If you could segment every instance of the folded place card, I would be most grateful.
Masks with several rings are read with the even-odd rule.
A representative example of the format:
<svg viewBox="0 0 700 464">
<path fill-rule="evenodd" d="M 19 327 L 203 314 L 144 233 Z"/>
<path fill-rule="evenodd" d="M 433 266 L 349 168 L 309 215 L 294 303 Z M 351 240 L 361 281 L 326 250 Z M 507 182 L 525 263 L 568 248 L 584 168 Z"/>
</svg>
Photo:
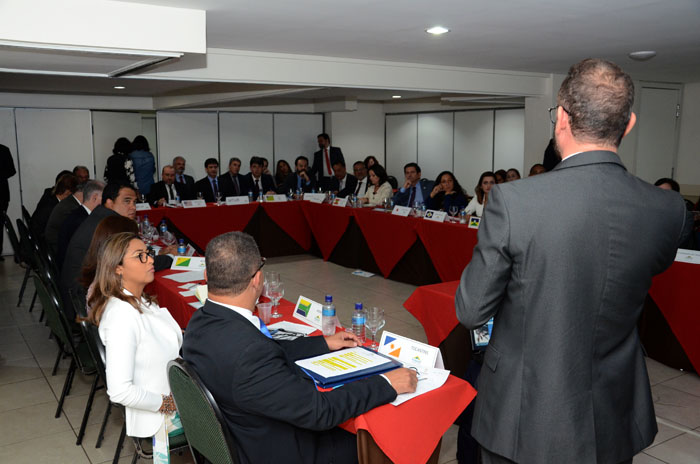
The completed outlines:
<svg viewBox="0 0 700 464">
<path fill-rule="evenodd" d="M 192 245 L 188 244 L 186 248 L 186 251 L 185 256 L 192 256 L 194 255 L 196 251 Z"/>
<path fill-rule="evenodd" d="M 438 222 L 444 222 L 444 221 L 446 217 L 446 212 L 442 211 L 431 210 L 427 210 L 424 215 L 424 219 L 433 221 Z"/>
<path fill-rule="evenodd" d="M 226 197 L 225 202 L 226 205 L 232 205 L 249 204 L 249 197 L 247 196 L 228 196 L 230 197 Z"/>
<path fill-rule="evenodd" d="M 335 199 L 332 204 L 334 206 L 338 206 L 343 207 L 347 206 L 348 200 L 347 198 L 335 198 Z"/>
<path fill-rule="evenodd" d="M 197 271 L 179 272 L 164 276 L 164 278 L 172 280 L 176 282 L 182 283 L 191 282 L 198 282 L 204 280 L 204 273 L 202 269 Z"/>
<path fill-rule="evenodd" d="M 431 346 L 421 342 L 386 331 L 383 331 L 378 350 L 381 353 L 389 356 L 393 356 L 405 364 L 421 368 L 444 368 L 442 357 L 439 348 Z"/>
<path fill-rule="evenodd" d="M 181 256 L 175 256 L 170 268 L 173 270 L 190 271 L 201 270 L 205 269 L 205 257 Z"/>
<path fill-rule="evenodd" d="M 285 202 L 288 200 L 287 199 L 286 195 L 280 194 L 270 194 L 268 195 L 264 195 L 264 201 L 267 202 Z"/>
<path fill-rule="evenodd" d="M 474 216 L 470 216 L 468 224 L 468 228 L 477 229 L 479 228 L 480 222 L 480 217 Z"/>
<path fill-rule="evenodd" d="M 208 296 L 208 286 L 206 285 L 197 285 L 194 289 L 194 295 L 198 300 L 201 304 L 204 304 Z"/>
<path fill-rule="evenodd" d="M 151 210 L 151 206 L 147 203 L 135 203 L 136 211 L 142 211 Z"/>
<path fill-rule="evenodd" d="M 322 330 L 322 322 L 321 320 L 322 308 L 321 304 L 303 296 L 299 296 L 293 313 L 294 317 L 314 327 L 319 330 Z"/>
<path fill-rule="evenodd" d="M 408 217 L 410 214 L 412 210 L 412 208 L 404 206 L 400 206 L 396 205 L 392 211 L 392 215 L 395 215 L 404 217 Z"/>
<path fill-rule="evenodd" d="M 201 199 L 196 199 L 198 200 L 183 200 L 182 203 L 184 208 L 191 208 L 206 207 L 206 203 L 205 200 Z"/>
<path fill-rule="evenodd" d="M 303 196 L 303 200 L 307 200 L 314 203 L 322 203 L 325 201 L 326 195 L 322 193 L 305 193 Z"/>
<path fill-rule="evenodd" d="M 675 260 L 676 261 L 688 263 L 695 264 L 700 264 L 700 251 L 686 249 L 682 249 L 678 248 Z"/>
</svg>

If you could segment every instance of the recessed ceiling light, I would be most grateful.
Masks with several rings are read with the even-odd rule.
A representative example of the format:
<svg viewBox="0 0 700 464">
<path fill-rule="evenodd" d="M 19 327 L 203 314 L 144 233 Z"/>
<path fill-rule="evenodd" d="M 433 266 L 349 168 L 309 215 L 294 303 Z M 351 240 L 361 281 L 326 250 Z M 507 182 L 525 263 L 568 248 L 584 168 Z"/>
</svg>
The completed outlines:
<svg viewBox="0 0 700 464">
<path fill-rule="evenodd" d="M 114 89 L 121 90 L 125 89 L 127 87 L 123 86 L 114 86 Z"/>
<path fill-rule="evenodd" d="M 426 30 L 427 33 L 434 35 L 441 35 L 446 33 L 450 30 L 446 28 L 441 26 L 435 26 Z"/>
<path fill-rule="evenodd" d="M 630 59 L 637 61 L 646 61 L 656 56 L 658 52 L 652 51 L 634 51 L 636 52 L 632 52 L 628 55 Z"/>
<path fill-rule="evenodd" d="M 400 95 L 393 95 L 392 98 L 395 99 L 399 99 L 403 97 Z"/>
</svg>

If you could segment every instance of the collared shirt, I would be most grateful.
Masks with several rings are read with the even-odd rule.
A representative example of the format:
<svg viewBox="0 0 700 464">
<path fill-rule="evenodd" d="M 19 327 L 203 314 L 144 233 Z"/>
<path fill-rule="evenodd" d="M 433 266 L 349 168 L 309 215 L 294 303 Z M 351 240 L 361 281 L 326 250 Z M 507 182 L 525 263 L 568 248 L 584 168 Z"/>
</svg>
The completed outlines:
<svg viewBox="0 0 700 464">
<path fill-rule="evenodd" d="M 227 304 L 209 299 L 208 300 L 232 310 L 240 315 L 246 319 L 252 324 L 259 330 L 261 329 L 261 322 L 258 317 L 253 315 L 251 310 L 244 308 Z"/>
<path fill-rule="evenodd" d="M 357 195 L 360 196 L 364 195 L 366 191 L 367 185 L 367 177 L 366 177 L 362 179 L 358 179 L 358 183 L 356 189 Z"/>
<path fill-rule="evenodd" d="M 218 181 L 216 177 L 214 177 L 208 176 L 212 189 L 212 190 L 214 193 L 218 192 Z"/>
<path fill-rule="evenodd" d="M 415 188 L 415 195 L 413 201 L 415 203 L 424 203 L 424 200 L 420 183 L 420 179 L 419 179 L 415 186 L 406 189 L 402 187 L 400 190 L 401 193 L 405 193 L 407 191 L 411 192 L 410 191 L 411 188 Z M 405 205 L 411 207 L 414 205 Z"/>
<path fill-rule="evenodd" d="M 344 189 L 347 181 L 347 172 L 346 174 L 343 178 L 339 180 L 339 186 L 338 190 L 341 191 Z"/>
<path fill-rule="evenodd" d="M 80 205 L 84 208 L 88 215 L 90 215 L 92 211 L 88 207 L 83 204 Z"/>
<path fill-rule="evenodd" d="M 168 200 L 176 200 L 177 198 L 177 191 L 174 184 L 170 184 L 164 183 L 165 188 L 168 196 Z"/>
<path fill-rule="evenodd" d="M 176 174 L 176 180 L 177 182 L 185 184 L 186 182 L 185 176 L 184 173 L 182 174 Z"/>
</svg>

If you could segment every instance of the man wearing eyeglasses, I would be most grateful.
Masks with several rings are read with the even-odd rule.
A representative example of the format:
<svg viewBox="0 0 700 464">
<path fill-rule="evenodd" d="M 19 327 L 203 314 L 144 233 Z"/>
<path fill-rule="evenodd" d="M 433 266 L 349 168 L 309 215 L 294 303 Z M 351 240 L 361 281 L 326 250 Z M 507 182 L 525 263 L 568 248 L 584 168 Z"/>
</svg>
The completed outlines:
<svg viewBox="0 0 700 464">
<path fill-rule="evenodd" d="M 613 63 L 589 58 L 571 67 L 558 93 L 558 106 L 551 110 L 555 142 L 562 160 L 549 174 L 494 186 L 485 210 L 472 260 L 464 271 L 456 297 L 457 317 L 468 329 L 478 328 L 494 316 L 492 337 L 484 358 L 471 432 L 482 448 L 483 463 L 632 463 L 633 456 L 652 443 L 657 430 L 648 377 L 636 326 L 652 277 L 672 265 L 678 247 L 693 226 L 692 217 L 687 217 L 683 200 L 677 193 L 661 191 L 627 172 L 616 152 L 622 138 L 633 128 L 636 118 L 632 110 L 634 91 L 632 79 Z"/>
<path fill-rule="evenodd" d="M 328 392 L 319 392 L 309 378 L 302 376 L 294 361 L 357 345 L 359 340 L 351 332 L 341 332 L 329 337 L 305 337 L 290 341 L 274 341 L 265 324 L 252 313 L 263 286 L 262 261 L 253 237 L 241 232 L 230 232 L 210 240 L 206 250 L 206 275 L 208 287 L 208 300 L 189 321 L 182 348 L 184 359 L 194 368 L 214 397 L 238 446 L 238 458 L 241 463 L 282 463 L 289 464 L 358 462 L 356 436 L 336 427 L 341 423 L 373 408 L 393 401 L 397 394 L 416 391 L 417 377 L 413 370 L 402 368 L 353 382 Z"/>
</svg>

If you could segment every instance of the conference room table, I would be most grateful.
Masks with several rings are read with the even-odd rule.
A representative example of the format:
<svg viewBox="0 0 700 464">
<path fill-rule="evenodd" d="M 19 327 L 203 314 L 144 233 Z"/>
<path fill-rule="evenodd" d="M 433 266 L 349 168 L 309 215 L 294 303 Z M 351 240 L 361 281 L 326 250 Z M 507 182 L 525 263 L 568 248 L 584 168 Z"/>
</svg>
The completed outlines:
<svg viewBox="0 0 700 464">
<path fill-rule="evenodd" d="M 290 201 L 217 206 L 213 204 L 198 208 L 177 208 L 163 207 L 137 212 L 140 219 L 147 215 L 151 223 L 158 224 L 164 219 L 177 236 L 185 238 L 202 254 L 208 242 L 215 236 L 228 231 L 245 231 L 255 238 L 263 256 L 269 257 L 308 253 L 312 253 L 326 260 L 351 268 L 362 269 L 390 279 L 418 285 L 422 285 L 458 279 L 469 260 L 477 239 L 477 231 L 459 223 L 437 222 L 415 217 L 404 217 L 371 208 L 353 208 L 313 203 L 309 201 Z"/>
<path fill-rule="evenodd" d="M 361 464 L 395 463 L 438 463 L 442 436 L 477 394 L 469 383 L 454 376 L 450 376 L 442 387 L 410 400 L 398 406 L 386 405 L 373 409 L 342 424 L 342 428 L 358 435 L 358 454 Z M 179 271 L 166 270 L 157 273 L 154 281 L 147 290 L 157 295 L 160 306 L 167 308 L 181 327 L 185 330 L 189 320 L 197 309 L 189 303 L 197 302 L 196 297 L 180 295 L 187 290 L 180 288 L 183 284 L 164 277 Z M 292 316 L 294 303 L 282 299 L 279 306 L 280 313 L 284 316 L 278 319 L 301 323 Z M 320 335 L 320 331 L 314 331 L 311 336 Z"/>
</svg>

